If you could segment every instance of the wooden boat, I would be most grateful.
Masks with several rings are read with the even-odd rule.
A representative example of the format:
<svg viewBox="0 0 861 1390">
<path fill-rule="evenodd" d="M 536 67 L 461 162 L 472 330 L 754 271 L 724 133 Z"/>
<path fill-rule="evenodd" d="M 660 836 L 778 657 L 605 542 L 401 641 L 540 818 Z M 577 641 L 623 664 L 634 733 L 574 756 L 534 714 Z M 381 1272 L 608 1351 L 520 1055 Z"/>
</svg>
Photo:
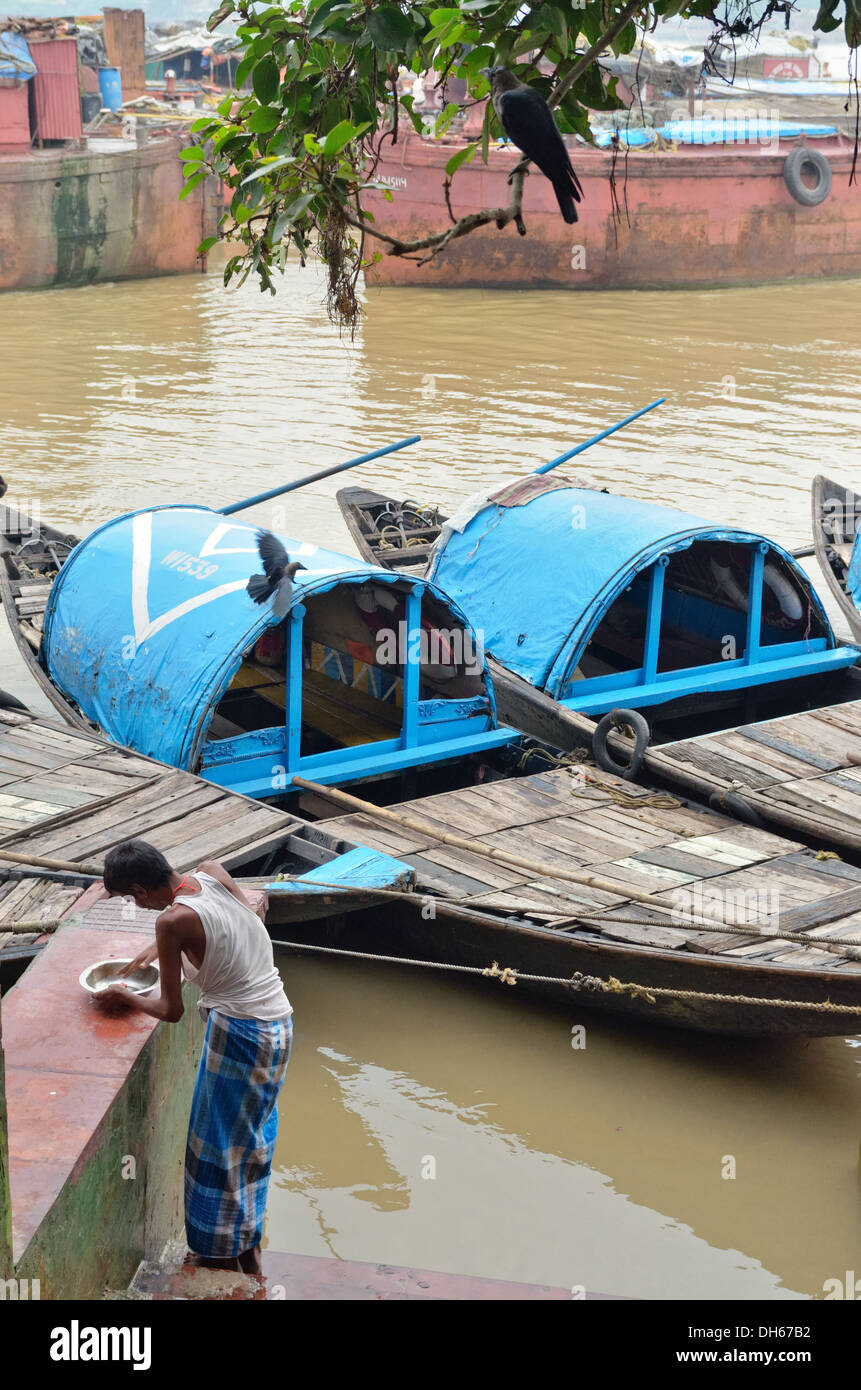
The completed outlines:
<svg viewBox="0 0 861 1390">
<path fill-rule="evenodd" d="M 847 586 L 855 539 L 861 519 L 861 499 L 850 489 L 822 475 L 816 475 L 812 487 L 812 524 L 815 554 L 828 585 L 849 625 L 851 633 L 856 640 L 861 640 L 861 614 L 853 601 Z"/>
<path fill-rule="evenodd" d="M 527 479 L 479 499 L 461 532 L 452 532 L 442 511 L 359 488 L 340 489 L 337 501 L 361 555 L 403 573 L 429 573 L 460 603 L 484 638 L 502 719 L 564 748 L 591 727 L 570 715 L 600 716 L 617 706 L 647 711 L 654 741 L 855 698 L 860 692 L 857 649 L 837 642 L 820 602 L 796 559 L 763 537 L 708 525 L 684 514 L 616 498 L 555 478 L 550 486 L 537 474 Z M 584 530 L 582 543 L 568 525 L 571 508 L 590 511 L 599 541 Z M 649 543 L 616 542 L 613 528 L 626 533 L 642 522 Z M 585 592 L 571 591 L 570 571 L 591 564 Z M 603 566 L 593 564 L 592 546 L 615 549 Z M 543 608 L 562 613 L 554 627 L 545 629 Z M 758 638 L 747 631 L 750 612 L 761 615 Z M 731 641 L 736 659 L 720 659 Z"/>
<path fill-rule="evenodd" d="M 857 1030 L 861 1016 L 861 959 L 861 888 L 861 869 L 835 858 L 824 859 L 791 838 L 778 837 L 653 789 L 571 767 L 378 808 L 335 789 L 322 789 L 336 815 L 322 824 L 406 860 L 416 871 L 415 898 L 390 900 L 370 913 L 356 913 L 326 937 L 291 927 L 276 932 L 280 942 L 321 945 L 384 956 L 472 966 L 497 978 L 477 980 L 478 987 L 503 990 L 507 1004 L 528 991 L 571 1010 L 580 1023 L 594 1009 L 652 1023 L 739 1036 L 840 1035 Z M 502 968 L 541 978 L 519 980 L 514 988 L 496 981 Z"/>
<path fill-rule="evenodd" d="M 493 761 L 513 749 L 508 736 L 482 752 L 477 785 L 464 756 L 438 770 L 437 792 L 414 803 L 428 835 L 382 827 L 370 816 L 342 817 L 334 761 L 295 766 L 290 773 L 305 810 L 320 818 L 313 825 L 276 806 L 278 788 L 268 785 L 270 804 L 251 803 L 218 781 L 213 761 L 206 781 L 128 749 L 113 747 L 76 725 L 62 736 L 37 724 L 42 738 L 83 743 L 83 758 L 64 747 L 61 761 L 124 772 L 188 782 L 188 794 L 157 797 L 138 783 L 98 805 L 79 805 L 69 817 L 51 808 L 13 832 L 0 819 L 1 848 L 33 856 L 59 850 L 80 862 L 75 846 L 95 855 L 136 828 L 183 864 L 183 854 L 218 853 L 270 893 L 269 925 L 280 939 L 303 933 L 302 922 L 314 922 L 313 939 L 333 931 L 341 943 L 374 951 L 378 927 L 388 952 L 491 966 L 493 961 L 553 978 L 579 970 L 601 980 L 696 992 L 689 998 L 598 990 L 572 993 L 563 985 L 535 986 L 554 1000 L 608 1009 L 652 1022 L 725 1033 L 822 1035 L 850 1031 L 856 1016 L 835 1011 L 828 1002 L 861 1007 L 861 974 L 839 939 L 852 931 L 857 871 L 714 813 L 677 798 L 670 806 L 647 789 L 588 772 L 588 786 L 569 770 L 505 777 Z M 821 941 L 762 937 L 760 925 L 713 934 L 673 924 L 668 889 L 706 886 L 719 872 L 741 893 L 805 878 L 815 889 L 808 926 L 826 925 L 838 944 L 827 952 Z M 28 585 L 52 576 L 46 567 L 29 576 L 14 545 L 6 549 L 7 614 L 14 625 L 34 624 L 51 593 L 27 600 Z M 11 792 L 31 805 L 53 757 L 36 747 L 32 782 Z M 445 835 L 456 826 L 482 842 L 474 850 L 452 850 Z M 425 906 L 432 898 L 438 909 L 424 916 L 398 894 L 412 884 Z M 391 802 L 399 784 L 372 778 L 368 794 Z M 58 686 L 55 693 L 79 721 L 88 713 Z M 343 913 L 376 902 L 373 916 L 359 909 L 355 934 Z M 368 751 L 362 748 L 348 781 L 361 780 Z M 36 655 L 30 639 L 21 639 L 35 674 Z M 756 997 L 785 1001 L 768 1007 L 748 1002 Z M 236 808 L 234 825 L 217 798 Z M 275 817 L 271 827 L 256 824 L 254 816 Z M 247 691 L 225 679 L 224 693 Z M 624 919 L 645 916 L 646 927 Z"/>
</svg>

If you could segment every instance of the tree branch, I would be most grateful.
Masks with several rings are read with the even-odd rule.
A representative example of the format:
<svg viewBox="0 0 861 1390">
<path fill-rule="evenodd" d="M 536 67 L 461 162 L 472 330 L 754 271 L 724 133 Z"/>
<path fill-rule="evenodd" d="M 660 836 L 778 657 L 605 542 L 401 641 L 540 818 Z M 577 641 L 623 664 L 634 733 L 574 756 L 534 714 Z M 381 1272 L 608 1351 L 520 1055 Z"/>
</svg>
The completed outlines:
<svg viewBox="0 0 861 1390">
<path fill-rule="evenodd" d="M 527 173 L 525 167 L 516 167 L 511 176 L 512 195 L 510 204 L 505 208 L 484 209 L 458 219 L 453 226 L 444 231 L 410 241 L 406 241 L 378 229 L 367 221 L 344 211 L 345 220 L 352 226 L 386 243 L 390 248 L 387 254 L 415 259 L 422 265 L 435 258 L 452 241 L 468 234 L 479 227 L 493 222 L 500 230 L 513 221 L 522 236 L 526 231 L 522 216 L 522 202 L 524 181 Z M 430 251 L 430 255 L 419 258 L 412 253 Z"/>
<path fill-rule="evenodd" d="M 582 55 L 556 89 L 551 93 L 548 104 L 552 107 L 558 106 L 561 101 L 573 85 L 607 46 L 614 40 L 643 5 L 643 0 L 629 0 L 627 4 L 616 19 L 587 51 Z"/>
</svg>

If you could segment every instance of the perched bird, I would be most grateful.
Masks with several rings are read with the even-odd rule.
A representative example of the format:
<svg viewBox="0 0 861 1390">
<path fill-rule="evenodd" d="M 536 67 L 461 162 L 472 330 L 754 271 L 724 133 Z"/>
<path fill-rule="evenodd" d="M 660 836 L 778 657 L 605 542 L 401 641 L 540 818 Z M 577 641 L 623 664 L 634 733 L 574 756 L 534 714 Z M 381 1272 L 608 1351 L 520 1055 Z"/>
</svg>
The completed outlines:
<svg viewBox="0 0 861 1390">
<path fill-rule="evenodd" d="M 575 223 L 577 219 L 576 203 L 582 199 L 582 189 L 549 106 L 539 93 L 520 81 L 505 67 L 498 66 L 480 70 L 490 81 L 492 103 L 505 134 L 541 171 L 550 180 L 566 223 Z"/>
<path fill-rule="evenodd" d="M 298 562 L 290 562 L 289 556 L 281 543 L 272 532 L 260 529 L 257 534 L 258 550 L 265 574 L 255 574 L 248 580 L 247 591 L 253 602 L 262 605 L 274 596 L 273 613 L 278 617 L 284 617 L 291 604 L 294 577 L 297 571 L 306 567 Z"/>
</svg>

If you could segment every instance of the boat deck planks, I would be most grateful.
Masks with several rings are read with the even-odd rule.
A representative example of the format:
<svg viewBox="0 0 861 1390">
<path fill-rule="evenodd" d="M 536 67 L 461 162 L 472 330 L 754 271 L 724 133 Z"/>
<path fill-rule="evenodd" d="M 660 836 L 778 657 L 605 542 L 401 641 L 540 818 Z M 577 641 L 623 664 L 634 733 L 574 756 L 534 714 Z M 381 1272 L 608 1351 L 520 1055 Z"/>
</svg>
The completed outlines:
<svg viewBox="0 0 861 1390">
<path fill-rule="evenodd" d="M 286 840 L 298 823 L 296 816 L 240 796 L 138 754 L 110 747 L 97 734 L 59 728 L 48 719 L 0 709 L 0 849 L 81 864 L 101 861 L 112 846 L 137 834 L 159 847 L 179 870 L 192 867 L 203 858 L 223 859 L 234 868 Z M 0 881 L 0 958 L 34 948 L 39 934 L 4 932 L 3 923 L 55 920 L 77 900 L 84 888 L 38 877 Z M 0 877 L 20 867 L 0 857 Z"/>
<path fill-rule="evenodd" d="M 657 746 L 648 749 L 644 765 L 645 774 L 678 786 L 686 778 L 696 777 L 704 796 L 739 794 L 765 825 L 842 848 L 861 850 L 861 701 L 854 701 Z"/>
<path fill-rule="evenodd" d="M 697 931 L 696 923 L 673 925 L 669 913 L 679 905 L 676 893 L 684 889 L 695 912 L 721 920 L 724 911 L 707 907 L 710 888 L 719 888 L 722 902 L 735 903 L 771 931 L 813 929 L 820 935 L 861 936 L 861 870 L 837 860 L 824 860 L 796 840 L 741 823 L 721 813 L 688 806 L 653 805 L 654 791 L 601 774 L 601 783 L 584 783 L 577 770 L 565 768 L 509 782 L 498 782 L 401 804 L 397 811 L 430 824 L 469 837 L 488 847 L 568 870 L 579 867 L 620 885 L 617 892 L 543 875 L 457 847 L 434 842 L 411 829 L 377 824 L 369 814 L 339 815 L 325 822 L 326 827 L 388 852 L 398 840 L 398 853 L 417 870 L 418 886 L 461 898 L 466 906 L 530 918 L 569 936 L 769 962 L 800 968 L 861 972 L 861 960 L 782 938 L 763 940 L 748 917 L 733 917 L 728 932 Z M 602 921 L 584 925 L 564 921 L 584 910 L 601 910 Z M 655 908 L 626 896 L 627 885 L 651 893 Z M 616 800 L 620 792 L 634 802 L 629 808 Z"/>
</svg>

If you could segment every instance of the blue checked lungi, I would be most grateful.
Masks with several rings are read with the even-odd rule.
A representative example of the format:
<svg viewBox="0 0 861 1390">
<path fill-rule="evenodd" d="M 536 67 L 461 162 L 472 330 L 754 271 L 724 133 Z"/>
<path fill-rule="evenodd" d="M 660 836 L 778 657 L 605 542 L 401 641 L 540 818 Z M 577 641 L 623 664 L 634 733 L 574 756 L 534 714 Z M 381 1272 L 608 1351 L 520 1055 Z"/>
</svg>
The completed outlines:
<svg viewBox="0 0 861 1390">
<path fill-rule="evenodd" d="M 218 1259 L 234 1257 L 260 1243 L 278 1122 L 277 1101 L 289 1060 L 292 1043 L 292 1017 L 271 1021 L 232 1018 L 213 1009 L 209 1014 L 192 1103 L 185 1161 L 185 1209 L 188 1246 L 197 1255 Z"/>
</svg>

